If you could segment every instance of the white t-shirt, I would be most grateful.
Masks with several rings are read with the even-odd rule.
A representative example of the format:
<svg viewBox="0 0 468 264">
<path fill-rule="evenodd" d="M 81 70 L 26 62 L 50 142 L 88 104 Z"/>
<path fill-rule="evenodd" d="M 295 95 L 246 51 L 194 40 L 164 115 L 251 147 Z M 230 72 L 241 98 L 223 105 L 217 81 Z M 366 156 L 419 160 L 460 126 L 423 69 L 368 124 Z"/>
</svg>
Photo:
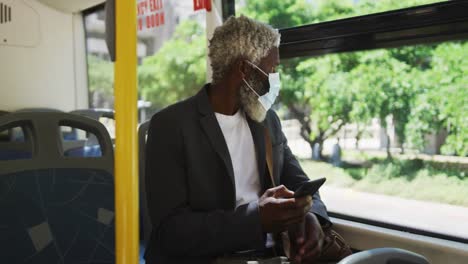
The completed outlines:
<svg viewBox="0 0 468 264">
<path fill-rule="evenodd" d="M 215 113 L 216 118 L 224 136 L 229 152 L 233 166 L 236 192 L 236 207 L 258 200 L 261 190 L 256 152 L 254 143 L 251 131 L 244 113 L 241 109 L 237 113 L 231 116 L 218 113 Z M 266 247 L 272 247 L 274 242 L 271 234 L 267 234 Z"/>
<path fill-rule="evenodd" d="M 232 116 L 215 113 L 217 119 L 224 136 L 229 152 L 233 166 L 236 192 L 236 207 L 249 203 L 258 199 L 261 188 L 260 185 L 258 168 L 255 148 L 252 135 L 244 113 L 244 112 L 240 110 Z"/>
</svg>

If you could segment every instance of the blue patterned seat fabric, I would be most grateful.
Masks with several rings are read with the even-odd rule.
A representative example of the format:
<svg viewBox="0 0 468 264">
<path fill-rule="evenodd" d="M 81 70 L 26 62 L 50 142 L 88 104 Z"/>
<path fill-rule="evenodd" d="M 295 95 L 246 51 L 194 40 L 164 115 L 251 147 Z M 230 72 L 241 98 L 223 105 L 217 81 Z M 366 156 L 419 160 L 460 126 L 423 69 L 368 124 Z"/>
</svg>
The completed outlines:
<svg viewBox="0 0 468 264">
<path fill-rule="evenodd" d="M 43 169 L 45 170 L 27 171 L 0 176 L 0 263 L 14 264 L 19 263 L 49 263 L 76 264 L 83 263 L 102 264 L 115 262 L 114 211 L 114 183 L 113 176 L 109 173 L 101 170 L 81 169 Z"/>
</svg>

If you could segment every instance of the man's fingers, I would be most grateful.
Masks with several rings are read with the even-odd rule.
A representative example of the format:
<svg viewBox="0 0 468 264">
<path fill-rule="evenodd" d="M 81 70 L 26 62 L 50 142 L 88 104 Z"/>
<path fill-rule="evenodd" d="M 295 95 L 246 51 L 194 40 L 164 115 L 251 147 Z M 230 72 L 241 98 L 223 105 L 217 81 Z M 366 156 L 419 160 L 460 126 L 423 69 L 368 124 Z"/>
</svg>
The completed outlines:
<svg viewBox="0 0 468 264">
<path fill-rule="evenodd" d="M 300 217 L 304 218 L 311 208 L 311 206 L 305 206 L 307 207 L 300 208 L 288 209 L 284 210 L 283 216 L 282 214 L 283 219 L 295 218 Z"/>
<path fill-rule="evenodd" d="M 304 260 L 313 260 L 319 257 L 320 256 L 323 244 L 323 240 L 320 235 L 320 237 L 315 239 L 310 237 L 308 238 L 306 243 L 299 248 L 298 252 Z"/>
<path fill-rule="evenodd" d="M 301 251 L 302 249 L 299 252 L 302 258 L 302 259 L 306 260 L 311 261 L 315 260 L 320 257 L 322 247 L 317 242 L 316 246 L 308 250 L 307 248 L 305 251 Z"/>
<path fill-rule="evenodd" d="M 291 209 L 295 208 L 296 204 L 295 199 L 293 198 L 279 198 L 275 201 L 278 208 L 278 209 L 282 210 L 287 209 Z"/>
<path fill-rule="evenodd" d="M 298 263 L 312 263 L 317 260 L 320 256 L 322 247 L 321 243 L 318 241 L 313 239 L 307 238 L 306 242 L 305 243 L 301 245 L 301 243 L 295 244 L 300 247 L 299 248 L 295 248 L 295 254 L 293 259 Z"/>
<path fill-rule="evenodd" d="M 275 198 L 292 198 L 294 196 L 294 192 L 290 191 L 290 190 L 283 186 L 285 188 L 281 188 L 276 191 L 274 195 Z"/>
<path fill-rule="evenodd" d="M 304 220 L 304 216 L 300 216 L 298 217 L 294 217 L 283 220 L 283 222 L 282 222 L 285 229 L 286 229 L 290 226 L 294 224 L 302 223 Z"/>
<path fill-rule="evenodd" d="M 307 206 L 311 206 L 312 204 L 311 202 L 312 200 L 305 197 L 303 198 L 286 198 L 288 199 L 280 198 L 276 200 L 278 200 L 277 203 L 279 208 L 284 209 L 302 209 L 306 207 Z"/>
<path fill-rule="evenodd" d="M 303 209 L 307 206 L 312 206 L 312 198 L 309 196 L 305 196 L 307 197 L 297 198 L 283 199 L 279 199 L 280 207 L 283 209 L 295 209 L 300 210 L 298 209 Z"/>
<path fill-rule="evenodd" d="M 306 205 L 312 204 L 312 196 L 304 196 L 306 197 L 296 198 L 295 199 L 295 200 L 298 206 L 302 207 Z"/>
<path fill-rule="evenodd" d="M 308 238 L 306 243 L 302 245 L 299 249 L 299 253 L 302 255 L 306 254 L 308 252 L 313 249 L 314 249 L 318 246 L 320 246 L 318 240 Z"/>
<path fill-rule="evenodd" d="M 300 247 L 300 244 L 295 243 L 292 241 L 291 240 L 290 247 L 290 257 L 291 259 L 295 259 L 297 255 L 298 256 L 299 255 L 298 251 Z"/>
<path fill-rule="evenodd" d="M 284 185 L 280 185 L 269 189 L 265 192 L 266 195 L 270 197 L 277 197 L 276 194 L 278 193 L 282 193 L 286 194 L 292 191 L 289 191 Z"/>
<path fill-rule="evenodd" d="M 277 190 L 283 186 L 278 186 L 273 188 L 268 189 L 265 191 L 265 195 L 268 197 L 273 197 L 276 191 Z"/>
</svg>

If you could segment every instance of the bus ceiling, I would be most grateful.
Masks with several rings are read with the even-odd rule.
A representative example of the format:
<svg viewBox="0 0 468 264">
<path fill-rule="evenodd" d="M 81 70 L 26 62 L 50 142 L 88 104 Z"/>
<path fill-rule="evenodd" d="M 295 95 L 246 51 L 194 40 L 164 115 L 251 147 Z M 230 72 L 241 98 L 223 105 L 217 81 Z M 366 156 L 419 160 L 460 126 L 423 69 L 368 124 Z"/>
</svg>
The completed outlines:
<svg viewBox="0 0 468 264">
<path fill-rule="evenodd" d="M 82 11 L 93 7 L 103 3 L 106 1 L 102 0 L 69 0 L 65 1 L 61 0 L 39 0 L 37 1 L 57 10 L 67 13 L 77 13 Z"/>
</svg>

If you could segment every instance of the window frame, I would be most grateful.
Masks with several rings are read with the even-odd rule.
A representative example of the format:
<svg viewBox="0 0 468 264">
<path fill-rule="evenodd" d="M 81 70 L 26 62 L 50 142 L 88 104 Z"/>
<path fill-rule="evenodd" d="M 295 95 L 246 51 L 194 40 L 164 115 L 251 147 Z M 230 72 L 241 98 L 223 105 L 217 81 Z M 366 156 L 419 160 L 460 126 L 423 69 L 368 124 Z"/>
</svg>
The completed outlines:
<svg viewBox="0 0 468 264">
<path fill-rule="evenodd" d="M 468 39 L 468 1 L 448 1 L 402 9 L 324 22 L 320 23 L 280 29 L 281 36 L 280 55 L 281 59 L 310 57 L 345 52 L 362 51 L 375 49 L 400 47 L 410 45 L 435 43 L 445 41 Z M 336 218 L 426 236 L 468 244 L 468 239 L 423 230 L 379 221 L 342 214 L 338 212 L 329 212 L 330 216 Z M 223 20 L 235 15 L 235 0 L 222 0 Z M 83 21 L 87 15 L 105 9 L 105 2 L 82 11 Z M 424 29 L 422 34 L 420 29 Z"/>
<path fill-rule="evenodd" d="M 449 1 L 372 14 L 294 27 L 280 29 L 281 36 L 280 55 L 281 59 L 304 58 L 346 52 L 351 52 L 387 48 L 394 48 L 413 45 L 437 43 L 447 41 L 468 40 L 468 1 Z M 328 212 L 331 217 L 415 234 L 468 244 L 468 239 L 385 222 L 343 214 L 338 212 Z"/>
<path fill-rule="evenodd" d="M 415 234 L 430 237 L 457 242 L 468 244 L 468 239 L 454 236 L 448 235 L 441 233 L 437 233 L 416 228 L 413 228 L 401 225 L 384 222 L 370 219 L 353 216 L 336 212 L 330 212 L 329 210 L 328 215 L 331 217 L 335 218 L 374 226 L 394 230 Z"/>
<path fill-rule="evenodd" d="M 88 108 L 91 108 L 91 104 L 92 100 L 89 88 L 90 87 L 89 68 L 89 63 L 88 56 L 89 52 L 87 42 L 89 35 L 86 29 L 86 17 L 91 14 L 96 13 L 96 12 L 105 10 L 105 2 L 89 8 L 82 11 L 81 15 L 83 23 L 82 22 L 83 27 L 83 31 L 85 35 L 84 38 L 84 43 L 86 58 L 85 56 L 86 68 L 86 81 L 87 89 L 86 89 L 88 100 Z"/>
<path fill-rule="evenodd" d="M 468 1 L 449 1 L 378 13 L 319 23 L 280 29 L 281 36 L 280 55 L 282 59 L 301 57 L 306 57 L 345 52 L 359 51 L 386 48 L 392 48 L 411 45 L 434 43 L 445 41 L 468 39 Z"/>
</svg>

